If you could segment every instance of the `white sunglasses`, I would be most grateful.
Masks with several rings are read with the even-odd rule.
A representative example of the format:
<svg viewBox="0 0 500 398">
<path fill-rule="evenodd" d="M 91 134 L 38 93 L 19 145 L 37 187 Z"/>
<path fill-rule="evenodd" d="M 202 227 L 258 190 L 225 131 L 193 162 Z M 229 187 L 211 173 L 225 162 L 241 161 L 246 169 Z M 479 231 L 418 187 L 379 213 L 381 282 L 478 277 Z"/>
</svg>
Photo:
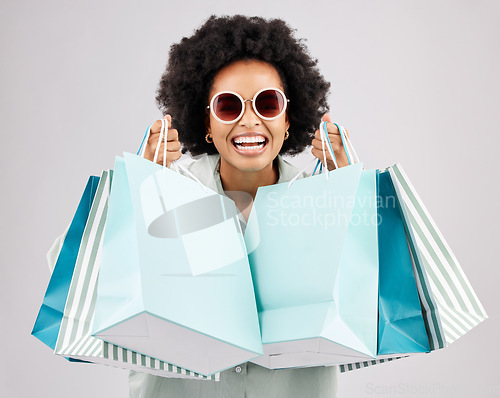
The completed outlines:
<svg viewBox="0 0 500 398">
<path fill-rule="evenodd" d="M 237 93 L 230 91 L 223 91 L 218 93 L 213 96 L 207 109 L 210 109 L 211 113 L 215 119 L 224 124 L 231 124 L 237 122 L 243 115 L 245 111 L 245 103 L 251 100 L 253 109 L 257 116 L 262 119 L 268 121 L 273 120 L 281 116 L 286 111 L 288 100 L 282 90 L 275 88 L 265 88 L 258 91 L 252 99 L 245 100 Z"/>
</svg>

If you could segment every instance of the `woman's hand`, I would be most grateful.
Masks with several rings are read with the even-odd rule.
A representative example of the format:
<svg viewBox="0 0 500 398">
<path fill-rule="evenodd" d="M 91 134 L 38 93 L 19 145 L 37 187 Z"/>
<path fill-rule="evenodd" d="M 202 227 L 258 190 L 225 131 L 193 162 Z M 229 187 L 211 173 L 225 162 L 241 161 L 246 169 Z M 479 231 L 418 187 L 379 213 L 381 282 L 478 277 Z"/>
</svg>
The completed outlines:
<svg viewBox="0 0 500 398">
<path fill-rule="evenodd" d="M 171 129 L 172 123 L 172 119 L 170 115 L 165 115 L 164 120 L 168 123 L 167 142 L 167 152 L 166 165 L 169 166 L 173 161 L 178 160 L 181 156 L 181 145 L 178 139 L 178 131 L 175 129 Z M 157 120 L 151 127 L 150 135 L 144 153 L 144 158 L 153 161 L 159 138 L 162 124 L 161 120 Z M 157 162 L 158 164 L 163 165 L 163 161 L 165 138 L 163 138 L 159 151 Z"/>
<path fill-rule="evenodd" d="M 328 136 L 331 142 L 338 166 L 343 167 L 348 165 L 348 159 L 342 143 L 340 133 L 336 125 L 332 123 L 330 116 L 326 113 L 321 120 L 328 122 L 327 125 Z M 320 131 L 316 129 L 315 136 L 312 142 L 313 147 L 311 151 L 313 155 L 319 159 L 324 163 L 324 159 L 321 140 Z M 325 146 L 325 150 L 328 170 L 334 170 L 335 166 L 328 150 Z"/>
</svg>

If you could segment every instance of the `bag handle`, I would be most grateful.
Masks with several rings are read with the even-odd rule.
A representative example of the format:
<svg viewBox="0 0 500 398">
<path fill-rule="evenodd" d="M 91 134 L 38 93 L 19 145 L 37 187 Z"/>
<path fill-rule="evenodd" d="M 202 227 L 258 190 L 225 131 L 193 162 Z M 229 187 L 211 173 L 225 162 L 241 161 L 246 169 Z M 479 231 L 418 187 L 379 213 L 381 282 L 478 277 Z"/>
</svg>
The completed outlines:
<svg viewBox="0 0 500 398">
<path fill-rule="evenodd" d="M 359 159 L 350 140 L 344 127 L 337 124 L 338 123 L 332 123 L 337 126 L 342 141 L 343 147 L 347 157 L 349 165 L 359 162 Z M 333 153 L 333 148 L 330 140 L 328 134 L 326 126 L 328 122 L 322 122 L 320 130 L 322 141 L 325 140 L 328 144 L 329 152 L 337 169 L 338 165 L 336 159 Z M 322 162 L 318 158 L 318 163 Z M 326 165 L 326 158 L 325 163 Z"/>
<path fill-rule="evenodd" d="M 167 140 L 167 131 L 166 130 L 168 125 L 164 118 L 161 121 L 161 127 L 159 137 L 155 151 L 153 162 L 156 163 L 158 159 L 160 146 L 163 139 L 165 137 L 164 153 L 163 160 L 163 167 L 166 167 Z M 148 141 L 151 134 L 151 128 L 153 123 L 148 126 L 148 127 L 138 150 L 136 154 L 141 157 L 144 158 L 146 146 Z"/>
<path fill-rule="evenodd" d="M 165 171 L 167 168 L 166 160 L 167 154 L 167 147 L 168 121 L 162 118 L 160 132 L 154 156 L 153 161 L 156 165 L 158 158 L 162 140 L 165 138 L 165 142 L 163 152 L 163 170 Z M 205 193 L 208 193 L 207 188 L 197 177 L 184 167 L 175 161 L 172 161 L 171 164 L 177 173 L 181 170 L 199 184 L 203 189 Z M 152 124 L 150 124 L 147 129 L 140 146 L 138 152 L 137 150 L 137 155 L 144 158 L 145 150 L 147 141 L 148 141 L 151 134 L 151 130 Z"/>
<path fill-rule="evenodd" d="M 165 119 L 161 119 L 161 127 L 158 140 L 153 159 L 153 163 L 157 163 L 160 148 L 163 140 L 165 141 L 163 152 L 163 167 L 166 168 L 167 143 L 168 123 Z M 148 141 L 151 134 L 151 128 L 153 123 L 148 126 L 148 127 L 138 150 L 137 155 L 144 158 L 146 146 Z M 174 165 L 175 161 L 172 161 L 171 164 Z"/>
<path fill-rule="evenodd" d="M 326 166 L 326 150 L 330 153 L 330 154 L 337 169 L 338 165 L 327 131 L 327 121 L 320 123 L 319 129 L 320 133 L 320 138 L 322 142 L 323 159 Z M 334 123 L 337 127 L 339 131 L 343 145 L 345 151 L 348 159 L 349 165 L 353 164 L 352 158 L 355 163 L 359 163 L 359 159 L 350 140 L 344 127 Z M 313 171 L 312 175 L 315 175 L 317 170 L 320 174 L 324 172 L 328 180 L 328 173 L 327 166 L 324 167 L 320 159 L 315 159 L 313 158 L 288 184 L 288 189 L 299 176 L 309 167 L 312 162 L 316 161 L 316 165 Z"/>
<path fill-rule="evenodd" d="M 344 148 L 348 157 L 349 164 L 357 163 L 361 162 L 360 161 L 350 139 L 346 129 L 342 126 L 337 125 L 339 124 L 334 123 L 337 127 L 339 130 Z M 353 163 L 350 159 L 354 159 Z"/>
<path fill-rule="evenodd" d="M 301 171 L 290 180 L 288 184 L 288 188 L 292 187 L 291 186 L 302 173 L 309 167 L 311 163 L 316 161 L 316 165 L 311 176 L 315 175 L 316 171 L 319 166 L 319 173 L 323 173 L 323 164 L 320 159 L 313 158 Z M 327 140 L 329 144 L 327 132 L 325 139 L 326 123 L 322 122 L 319 127 L 320 134 L 320 138 L 322 143 L 322 148 L 324 161 L 326 165 L 326 153 L 325 148 Z M 330 143 L 326 148 L 331 155 L 335 165 L 338 167 L 334 153 Z M 325 176 L 328 180 L 328 171 L 325 166 Z"/>
<path fill-rule="evenodd" d="M 152 125 L 153 123 L 147 127 L 147 128 L 144 136 L 142 140 L 139 148 L 136 154 L 137 155 L 141 157 L 144 157 L 145 148 L 146 146 L 145 144 L 149 139 L 150 134 Z"/>
</svg>

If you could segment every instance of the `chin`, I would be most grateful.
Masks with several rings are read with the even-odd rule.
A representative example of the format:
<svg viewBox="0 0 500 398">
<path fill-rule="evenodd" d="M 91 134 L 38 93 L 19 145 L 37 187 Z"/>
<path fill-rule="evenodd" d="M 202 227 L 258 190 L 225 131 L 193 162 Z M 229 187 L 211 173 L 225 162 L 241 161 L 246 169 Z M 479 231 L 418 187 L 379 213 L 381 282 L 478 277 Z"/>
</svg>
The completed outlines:
<svg viewBox="0 0 500 398">
<path fill-rule="evenodd" d="M 273 160 L 266 156 L 266 157 L 253 158 L 249 159 L 235 159 L 233 165 L 237 168 L 242 171 L 249 172 L 257 172 L 261 170 L 266 168 L 270 164 L 272 164 Z"/>
<path fill-rule="evenodd" d="M 268 166 L 273 163 L 275 156 L 274 157 L 269 153 L 264 153 L 258 156 L 245 156 L 237 154 L 233 152 L 234 153 L 227 154 L 221 154 L 221 158 L 227 163 L 233 167 L 243 172 L 256 172 L 260 171 L 264 169 Z"/>
</svg>

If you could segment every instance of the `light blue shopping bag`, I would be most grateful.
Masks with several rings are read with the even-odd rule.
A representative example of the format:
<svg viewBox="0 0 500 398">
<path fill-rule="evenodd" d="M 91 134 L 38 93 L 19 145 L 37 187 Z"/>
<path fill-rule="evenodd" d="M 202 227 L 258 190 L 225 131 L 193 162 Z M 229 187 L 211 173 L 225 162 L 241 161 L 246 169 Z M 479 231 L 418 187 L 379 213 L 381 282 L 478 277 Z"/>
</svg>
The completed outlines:
<svg viewBox="0 0 500 398">
<path fill-rule="evenodd" d="M 382 171 L 376 170 L 377 176 L 378 249 L 379 269 L 379 282 L 378 305 L 379 310 L 377 355 L 375 359 L 366 358 L 361 361 L 348 361 L 340 367 L 342 372 L 399 359 L 411 354 L 429 352 L 429 340 L 426 330 L 420 302 L 408 240 L 401 212 L 401 204 L 396 194 L 390 174 L 388 170 Z"/>
<path fill-rule="evenodd" d="M 234 202 L 187 177 L 135 155 L 125 154 L 123 159 L 117 158 L 109 202 L 107 222 L 103 243 L 94 326 L 94 335 L 109 342 L 205 375 L 209 375 L 261 355 L 262 351 L 256 306 L 246 251 Z"/>
<path fill-rule="evenodd" d="M 99 181 L 99 177 L 91 176 L 88 180 L 76 211 L 65 238 L 51 277 L 40 309 L 31 334 L 37 338 L 52 349 L 56 348 L 55 347 L 63 315 L 68 293 L 74 270 L 77 257 L 87 221 Z"/>
<path fill-rule="evenodd" d="M 377 294 L 378 278 L 376 184 L 375 170 L 363 171 L 360 163 L 329 172 L 286 184 L 260 187 L 257 193 L 245 234 L 251 269 L 254 280 L 265 355 L 253 361 L 269 368 L 282 368 L 312 366 L 347 362 L 357 358 L 375 357 L 377 347 Z"/>
</svg>

